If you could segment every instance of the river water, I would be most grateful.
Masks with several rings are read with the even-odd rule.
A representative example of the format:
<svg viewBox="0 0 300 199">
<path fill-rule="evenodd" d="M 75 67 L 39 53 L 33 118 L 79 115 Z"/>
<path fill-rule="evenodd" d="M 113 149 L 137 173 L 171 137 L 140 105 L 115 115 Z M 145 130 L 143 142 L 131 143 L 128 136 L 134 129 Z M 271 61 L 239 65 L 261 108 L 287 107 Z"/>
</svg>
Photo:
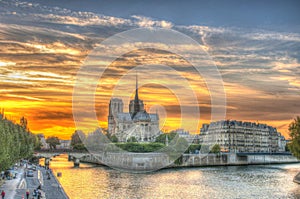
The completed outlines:
<svg viewBox="0 0 300 199">
<path fill-rule="evenodd" d="M 94 199 L 117 198 L 139 199 L 144 198 L 155 199 L 164 198 L 177 199 L 185 198 L 189 199 L 200 198 L 248 198 L 300 198 L 300 185 L 293 182 L 293 178 L 300 169 L 300 164 L 253 166 L 210 167 L 177 169 L 167 169 L 151 173 L 141 174 L 126 173 L 105 167 L 81 163 L 80 168 L 73 168 L 73 162 L 67 162 L 67 155 L 62 155 L 55 158 L 51 161 L 51 167 L 54 173 L 61 172 L 62 176 L 58 178 L 70 199 Z"/>
</svg>

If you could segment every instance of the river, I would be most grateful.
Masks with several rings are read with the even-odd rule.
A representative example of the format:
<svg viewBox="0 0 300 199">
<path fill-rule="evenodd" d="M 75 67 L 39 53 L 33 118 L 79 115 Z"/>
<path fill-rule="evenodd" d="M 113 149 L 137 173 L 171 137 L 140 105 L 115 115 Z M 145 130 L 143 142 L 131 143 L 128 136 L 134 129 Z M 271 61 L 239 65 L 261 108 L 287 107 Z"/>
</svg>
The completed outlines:
<svg viewBox="0 0 300 199">
<path fill-rule="evenodd" d="M 167 169 L 145 174 L 139 174 L 127 173 L 104 167 L 91 164 L 80 164 L 80 168 L 73 168 L 73 162 L 67 162 L 67 155 L 62 155 L 55 158 L 51 161 L 51 167 L 54 173 L 61 172 L 62 176 L 58 178 L 61 184 L 70 198 L 71 199 L 89 199 L 122 198 L 138 199 L 145 198 L 150 199 L 169 198 L 174 199 L 185 198 L 189 199 L 200 198 L 268 198 L 300 198 L 300 185 L 293 182 L 293 178 L 300 169 L 300 164 L 272 165 L 252 166 L 209 167 L 195 168 L 173 169 Z"/>
</svg>

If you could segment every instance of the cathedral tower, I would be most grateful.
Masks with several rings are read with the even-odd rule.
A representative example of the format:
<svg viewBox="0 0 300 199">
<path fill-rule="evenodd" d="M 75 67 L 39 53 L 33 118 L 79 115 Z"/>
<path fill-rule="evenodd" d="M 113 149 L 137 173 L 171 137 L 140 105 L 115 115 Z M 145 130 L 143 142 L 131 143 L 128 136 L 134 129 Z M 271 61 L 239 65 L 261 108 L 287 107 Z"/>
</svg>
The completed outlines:
<svg viewBox="0 0 300 199">
<path fill-rule="evenodd" d="M 115 133 L 114 132 L 115 124 L 115 120 L 118 113 L 123 113 L 123 103 L 122 99 L 117 98 L 113 98 L 110 100 L 109 107 L 108 124 L 108 132 L 111 134 Z"/>
</svg>

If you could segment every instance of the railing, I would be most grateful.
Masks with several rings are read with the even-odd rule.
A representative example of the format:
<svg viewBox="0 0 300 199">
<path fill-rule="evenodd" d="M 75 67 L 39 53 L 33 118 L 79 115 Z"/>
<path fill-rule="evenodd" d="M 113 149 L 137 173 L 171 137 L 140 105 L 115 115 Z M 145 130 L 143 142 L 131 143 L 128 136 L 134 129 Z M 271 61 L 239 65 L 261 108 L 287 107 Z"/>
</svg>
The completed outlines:
<svg viewBox="0 0 300 199">
<path fill-rule="evenodd" d="M 36 150 L 33 152 L 38 153 L 87 153 L 87 151 L 83 150 L 67 149 L 43 149 L 39 150 Z"/>
<path fill-rule="evenodd" d="M 289 152 L 238 152 L 236 153 L 238 156 L 243 155 L 293 155 Z"/>
</svg>

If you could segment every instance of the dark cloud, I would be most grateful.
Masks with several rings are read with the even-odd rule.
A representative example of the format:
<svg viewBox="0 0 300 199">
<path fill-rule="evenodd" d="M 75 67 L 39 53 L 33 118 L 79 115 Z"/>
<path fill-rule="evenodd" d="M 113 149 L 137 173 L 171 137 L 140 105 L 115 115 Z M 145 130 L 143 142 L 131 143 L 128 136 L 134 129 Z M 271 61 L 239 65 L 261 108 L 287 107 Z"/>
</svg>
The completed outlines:
<svg viewBox="0 0 300 199">
<path fill-rule="evenodd" d="M 50 111 L 52 112 L 44 111 L 40 110 L 42 111 L 35 113 L 34 118 L 36 118 L 34 119 L 38 121 L 45 120 L 62 120 L 60 119 L 67 120 L 72 120 L 73 116 L 72 113 L 68 112 Z"/>
</svg>

